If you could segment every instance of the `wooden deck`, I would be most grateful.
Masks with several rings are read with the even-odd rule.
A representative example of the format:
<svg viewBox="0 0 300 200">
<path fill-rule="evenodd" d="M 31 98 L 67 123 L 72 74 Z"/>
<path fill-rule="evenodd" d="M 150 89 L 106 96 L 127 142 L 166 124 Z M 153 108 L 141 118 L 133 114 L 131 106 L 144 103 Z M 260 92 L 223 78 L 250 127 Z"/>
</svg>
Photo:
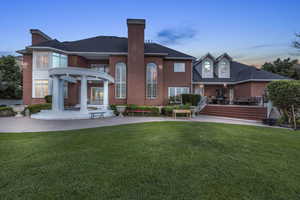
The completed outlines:
<svg viewBox="0 0 300 200">
<path fill-rule="evenodd" d="M 233 105 L 215 105 L 209 104 L 199 113 L 201 114 L 217 116 L 246 119 L 253 120 L 261 120 L 265 118 L 266 118 L 267 113 L 267 109 L 266 107 L 258 106 L 253 106 Z"/>
</svg>

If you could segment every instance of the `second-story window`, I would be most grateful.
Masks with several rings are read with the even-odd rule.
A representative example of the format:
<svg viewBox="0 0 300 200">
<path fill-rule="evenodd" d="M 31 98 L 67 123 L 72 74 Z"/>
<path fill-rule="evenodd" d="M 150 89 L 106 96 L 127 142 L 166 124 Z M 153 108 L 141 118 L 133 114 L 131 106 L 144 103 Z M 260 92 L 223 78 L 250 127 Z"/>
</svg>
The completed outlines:
<svg viewBox="0 0 300 200">
<path fill-rule="evenodd" d="M 146 94 L 147 98 L 148 98 L 152 99 L 157 97 L 157 65 L 154 63 L 149 63 L 147 64 L 146 75 Z"/>
<path fill-rule="evenodd" d="M 54 68 L 63 67 L 67 67 L 68 63 L 67 56 L 62 54 L 56 53 L 52 53 L 52 67 Z"/>
<path fill-rule="evenodd" d="M 174 63 L 174 72 L 185 72 L 185 63 Z"/>
<path fill-rule="evenodd" d="M 115 97 L 121 99 L 125 99 L 126 97 L 126 64 L 124 63 L 117 63 L 115 69 Z"/>
<path fill-rule="evenodd" d="M 213 65 L 211 61 L 209 60 L 205 60 L 202 65 L 202 74 L 203 78 L 213 78 Z"/>
<path fill-rule="evenodd" d="M 230 67 L 229 62 L 228 62 L 225 60 L 221 60 L 218 65 L 219 73 L 218 71 L 219 78 L 230 78 Z"/>
</svg>

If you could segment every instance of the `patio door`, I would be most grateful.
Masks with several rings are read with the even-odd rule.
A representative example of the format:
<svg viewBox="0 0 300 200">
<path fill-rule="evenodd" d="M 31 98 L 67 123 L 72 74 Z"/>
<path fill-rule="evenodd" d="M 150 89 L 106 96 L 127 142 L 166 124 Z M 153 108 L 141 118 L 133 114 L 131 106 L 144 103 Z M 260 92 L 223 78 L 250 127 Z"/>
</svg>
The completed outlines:
<svg viewBox="0 0 300 200">
<path fill-rule="evenodd" d="M 90 104 L 95 105 L 102 105 L 103 103 L 103 87 L 91 87 L 91 93 L 90 100 Z"/>
</svg>

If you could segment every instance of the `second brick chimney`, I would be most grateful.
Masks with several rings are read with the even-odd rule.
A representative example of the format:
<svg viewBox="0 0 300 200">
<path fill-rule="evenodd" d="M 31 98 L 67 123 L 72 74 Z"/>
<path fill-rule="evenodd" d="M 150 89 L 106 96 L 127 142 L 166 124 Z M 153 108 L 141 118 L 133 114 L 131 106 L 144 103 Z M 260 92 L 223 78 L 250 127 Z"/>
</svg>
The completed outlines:
<svg viewBox="0 0 300 200">
<path fill-rule="evenodd" d="M 38 29 L 30 29 L 30 31 L 32 38 L 32 45 L 35 45 L 40 43 L 43 42 L 50 40 L 51 40 L 53 39 Z"/>
<path fill-rule="evenodd" d="M 127 103 L 132 104 L 143 105 L 145 100 L 145 75 L 144 52 L 144 39 L 145 19 L 127 19 L 128 33 L 128 57 L 127 76 L 128 74 L 127 83 Z"/>
</svg>

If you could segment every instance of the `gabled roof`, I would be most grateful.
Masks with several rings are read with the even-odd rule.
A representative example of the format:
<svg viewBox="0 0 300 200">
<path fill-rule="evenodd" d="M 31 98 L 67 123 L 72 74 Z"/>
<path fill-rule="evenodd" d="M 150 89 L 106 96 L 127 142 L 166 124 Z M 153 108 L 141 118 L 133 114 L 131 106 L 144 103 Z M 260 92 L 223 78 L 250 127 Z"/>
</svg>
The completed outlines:
<svg viewBox="0 0 300 200">
<path fill-rule="evenodd" d="M 238 62 L 232 61 L 230 63 L 230 78 L 219 78 L 215 75 L 214 78 L 202 78 L 202 76 L 201 63 L 195 63 L 193 67 L 193 82 L 217 83 L 234 83 L 250 81 L 268 81 L 277 80 L 290 79 L 283 76 L 269 72 L 250 66 Z"/>
<path fill-rule="evenodd" d="M 36 45 L 29 46 L 28 48 L 37 48 L 41 47 L 45 48 L 47 47 L 69 52 L 89 52 L 112 53 L 128 53 L 128 40 L 126 37 L 106 36 L 98 36 L 86 39 L 74 41 L 70 41 L 60 42 L 56 39 L 40 43 Z M 159 44 L 155 43 L 145 43 L 145 54 L 160 54 L 170 58 L 194 59 L 194 57 L 175 50 Z"/>
<path fill-rule="evenodd" d="M 216 58 L 216 61 L 220 61 L 221 59 L 225 57 L 226 58 L 230 61 L 232 60 L 232 56 L 231 58 L 227 53 L 225 53 Z"/>
</svg>

